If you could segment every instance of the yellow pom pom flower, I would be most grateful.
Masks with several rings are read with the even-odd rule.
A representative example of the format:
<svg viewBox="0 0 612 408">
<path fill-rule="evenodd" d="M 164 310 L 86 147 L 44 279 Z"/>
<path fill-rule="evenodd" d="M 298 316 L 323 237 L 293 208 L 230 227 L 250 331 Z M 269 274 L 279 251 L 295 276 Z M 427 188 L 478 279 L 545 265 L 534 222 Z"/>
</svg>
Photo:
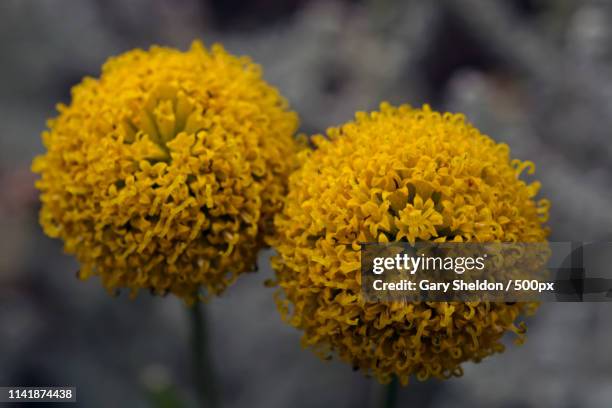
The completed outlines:
<svg viewBox="0 0 612 408">
<path fill-rule="evenodd" d="M 42 138 L 48 152 L 34 160 L 33 170 L 42 176 L 36 184 L 41 193 L 40 221 L 47 235 L 63 239 L 66 252 L 76 255 L 81 265 L 80 278 L 99 275 L 104 286 L 113 292 L 119 288 L 129 288 L 134 296 L 143 287 L 157 294 L 173 293 L 191 303 L 199 297 L 220 293 L 241 274 L 254 269 L 256 253 L 272 230 L 273 215 L 281 207 L 295 151 L 293 135 L 299 121 L 277 90 L 262 80 L 260 67 L 247 58 L 231 56 L 218 44 L 209 51 L 198 41 L 186 52 L 160 47 L 131 51 L 110 59 L 104 64 L 99 78 L 86 78 L 72 89 L 72 103 L 58 106 L 59 116 L 49 121 Z"/>
<path fill-rule="evenodd" d="M 334 355 L 385 383 L 396 375 L 406 385 L 411 374 L 422 380 L 432 377 L 443 379 L 462 374 L 461 363 L 481 359 L 504 348 L 500 338 L 508 331 L 516 332 L 522 340 L 524 326 L 516 321 L 520 314 L 533 311 L 537 305 L 532 303 L 450 302 L 380 303 L 366 302 L 361 292 L 360 242 L 434 241 L 446 242 L 545 242 L 548 232 L 545 226 L 549 205 L 546 200 L 534 201 L 540 183 L 527 184 L 519 178 L 522 171 L 534 172 L 533 163 L 510 159 L 508 145 L 496 143 L 466 122 L 463 114 L 437 113 L 426 106 L 420 109 L 382 104 L 380 111 L 357 114 L 355 121 L 327 131 L 328 138 L 318 135 L 312 138 L 316 150 L 300 152 L 303 166 L 289 178 L 289 192 L 284 208 L 275 220 L 278 235 L 271 241 L 279 254 L 272 261 L 277 277 L 275 282 L 281 289 L 277 295 L 278 308 L 289 323 L 303 331 L 302 343 L 327 359 Z"/>
</svg>

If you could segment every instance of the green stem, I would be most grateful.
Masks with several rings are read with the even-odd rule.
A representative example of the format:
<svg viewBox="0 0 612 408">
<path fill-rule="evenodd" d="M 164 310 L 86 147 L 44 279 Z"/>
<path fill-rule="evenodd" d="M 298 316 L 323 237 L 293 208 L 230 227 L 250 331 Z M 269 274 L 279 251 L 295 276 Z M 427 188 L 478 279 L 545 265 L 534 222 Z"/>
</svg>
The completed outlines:
<svg viewBox="0 0 612 408">
<path fill-rule="evenodd" d="M 395 408 L 397 404 L 398 391 L 399 385 L 398 378 L 395 376 L 393 376 L 390 383 L 385 386 L 385 389 L 383 403 L 383 408 Z"/>
<path fill-rule="evenodd" d="M 211 358 L 209 349 L 206 314 L 200 302 L 198 302 L 191 308 L 192 338 L 193 362 L 195 385 L 201 407 L 216 408 L 218 404 Z"/>
</svg>

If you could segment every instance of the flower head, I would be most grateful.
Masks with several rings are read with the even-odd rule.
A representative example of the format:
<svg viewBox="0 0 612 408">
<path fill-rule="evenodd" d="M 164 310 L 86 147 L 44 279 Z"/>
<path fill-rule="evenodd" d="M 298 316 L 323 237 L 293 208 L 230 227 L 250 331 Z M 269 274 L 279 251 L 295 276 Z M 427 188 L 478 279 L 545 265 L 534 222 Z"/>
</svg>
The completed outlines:
<svg viewBox="0 0 612 408">
<path fill-rule="evenodd" d="M 279 254 L 272 260 L 280 290 L 277 299 L 279 308 L 289 323 L 303 331 L 303 343 L 325 357 L 334 355 L 386 383 L 395 374 L 405 384 L 410 376 L 445 378 L 461 374 L 461 362 L 477 361 L 504 348 L 500 340 L 504 333 L 514 330 L 522 339 L 523 327 L 515 322 L 521 313 L 532 311 L 536 305 L 523 303 L 457 302 L 374 303 L 365 301 L 361 293 L 360 242 L 431 241 L 446 242 L 543 242 L 549 233 L 544 226 L 548 213 L 548 201 L 534 201 L 539 188 L 538 182 L 527 184 L 519 178 L 523 169 L 533 172 L 533 163 L 510 159 L 508 146 L 496 143 L 466 122 L 462 115 L 436 112 L 425 106 L 421 109 L 383 104 L 380 111 L 356 114 L 356 120 L 327 131 L 328 138 L 319 135 L 312 138 L 317 149 L 300 153 L 303 166 L 289 178 L 289 192 L 284 208 L 275 220 L 278 235 L 271 241 Z"/>
<path fill-rule="evenodd" d="M 277 91 L 261 78 L 260 68 L 245 57 L 234 57 L 217 44 L 209 51 L 198 41 L 186 52 L 154 46 L 149 51 L 134 50 L 110 59 L 104 64 L 100 78 L 86 78 L 72 89 L 72 103 L 58 106 L 59 116 L 49 121 L 42 138 L 48 152 L 34 160 L 33 170 L 42 176 L 36 184 L 41 193 L 40 221 L 47 235 L 63 239 L 67 253 L 75 254 L 81 264 L 80 278 L 99 275 L 105 287 L 112 291 L 126 287 L 134 294 L 142 287 L 159 294 L 170 292 L 190 302 L 197 298 L 200 286 L 213 295 L 220 293 L 242 273 L 253 269 L 257 250 L 263 245 L 263 237 L 272 232 L 272 216 L 280 209 L 295 150 L 293 135 L 297 127 L 297 117 Z"/>
</svg>

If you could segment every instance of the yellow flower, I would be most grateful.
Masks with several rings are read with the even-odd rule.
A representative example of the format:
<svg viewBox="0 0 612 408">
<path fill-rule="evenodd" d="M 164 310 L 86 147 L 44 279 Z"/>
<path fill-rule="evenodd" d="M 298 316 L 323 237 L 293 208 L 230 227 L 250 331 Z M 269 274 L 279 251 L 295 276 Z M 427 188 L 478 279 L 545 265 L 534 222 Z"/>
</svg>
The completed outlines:
<svg viewBox="0 0 612 408">
<path fill-rule="evenodd" d="M 405 238 L 413 245 L 416 239 L 425 240 L 438 236 L 435 226 L 443 225 L 443 218 L 441 214 L 436 211 L 433 200 L 429 197 L 424 204 L 422 197 L 418 195 L 414 197 L 414 204 L 408 204 L 400 211 L 396 219 L 396 223 L 398 230 L 396 237 L 396 241 Z"/>
<path fill-rule="evenodd" d="M 81 264 L 80 278 L 100 275 L 104 287 L 113 292 L 119 288 L 129 288 L 134 296 L 141 287 L 158 294 L 172 293 L 191 303 L 201 295 L 220 293 L 242 273 L 253 270 L 258 249 L 263 245 L 263 237 L 272 233 L 273 214 L 281 208 L 289 173 L 294 167 L 293 155 L 296 149 L 293 136 L 299 121 L 279 93 L 262 79 L 260 67 L 247 58 L 231 56 L 218 44 L 209 51 L 198 41 L 186 52 L 160 47 L 131 51 L 110 59 L 104 64 L 100 78 L 86 78 L 72 89 L 71 104 L 58 106 L 59 115 L 48 122 L 48 129 L 42 136 L 47 152 L 33 161 L 33 170 L 42 176 L 36 184 L 41 193 L 40 221 L 47 235 L 63 239 L 66 252 L 76 255 Z"/>
<path fill-rule="evenodd" d="M 461 363 L 480 359 L 504 349 L 500 339 L 508 331 L 516 332 L 522 341 L 524 327 L 516 321 L 520 314 L 531 312 L 537 305 L 532 303 L 450 302 L 382 303 L 365 302 L 361 291 L 360 242 L 426 241 L 487 242 L 544 242 L 549 232 L 545 227 L 549 204 L 546 200 L 534 201 L 540 183 L 527 184 L 519 178 L 524 169 L 534 172 L 533 163 L 511 160 L 508 146 L 496 143 L 466 122 L 461 114 L 437 113 L 426 106 L 420 109 L 382 104 L 380 111 L 357 114 L 355 121 L 327 131 L 328 138 L 318 135 L 312 138 L 317 149 L 299 153 L 303 166 L 290 177 L 288 194 L 284 209 L 275 218 L 277 234 L 271 241 L 279 254 L 272 260 L 280 292 L 276 294 L 279 308 L 287 322 L 303 331 L 303 343 L 325 358 L 334 355 L 386 383 L 395 374 L 405 385 L 412 374 L 422 380 L 430 377 L 443 378 L 461 375 Z"/>
</svg>

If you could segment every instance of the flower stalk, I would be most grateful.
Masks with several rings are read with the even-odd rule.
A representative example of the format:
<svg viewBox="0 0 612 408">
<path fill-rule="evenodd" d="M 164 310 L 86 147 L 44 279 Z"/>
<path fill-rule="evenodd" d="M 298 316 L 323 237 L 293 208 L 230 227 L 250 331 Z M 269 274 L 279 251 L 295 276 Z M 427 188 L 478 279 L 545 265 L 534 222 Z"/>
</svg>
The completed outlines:
<svg viewBox="0 0 612 408">
<path fill-rule="evenodd" d="M 399 384 L 397 376 L 392 376 L 391 382 L 385 385 L 383 398 L 382 408 L 395 408 L 397 405 L 398 392 Z"/>
<path fill-rule="evenodd" d="M 205 310 L 200 302 L 196 302 L 190 309 L 190 313 L 192 333 L 192 347 L 193 359 L 194 383 L 200 406 L 214 408 L 218 406 L 218 399 L 211 356 L 210 354 L 208 325 L 207 323 Z"/>
</svg>

